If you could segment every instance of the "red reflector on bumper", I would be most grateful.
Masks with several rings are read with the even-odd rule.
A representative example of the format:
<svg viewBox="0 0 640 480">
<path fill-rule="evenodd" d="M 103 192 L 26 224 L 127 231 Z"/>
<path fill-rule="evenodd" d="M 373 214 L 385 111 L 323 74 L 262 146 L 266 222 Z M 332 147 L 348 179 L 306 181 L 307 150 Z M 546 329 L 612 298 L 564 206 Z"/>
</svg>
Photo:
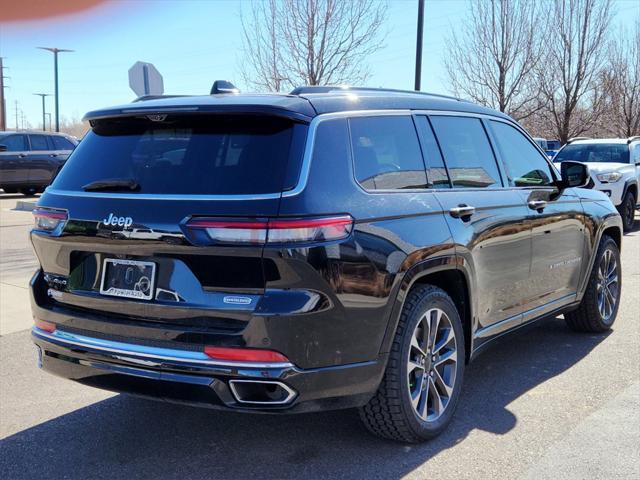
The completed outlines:
<svg viewBox="0 0 640 480">
<path fill-rule="evenodd" d="M 278 352 L 270 350 L 221 347 L 205 346 L 204 353 L 212 359 L 245 362 L 256 362 L 275 363 L 290 362 L 285 356 Z"/>
<path fill-rule="evenodd" d="M 35 326 L 39 329 L 45 331 L 49 333 L 53 333 L 56 329 L 56 325 L 53 323 L 42 320 L 36 319 L 34 319 Z"/>
</svg>

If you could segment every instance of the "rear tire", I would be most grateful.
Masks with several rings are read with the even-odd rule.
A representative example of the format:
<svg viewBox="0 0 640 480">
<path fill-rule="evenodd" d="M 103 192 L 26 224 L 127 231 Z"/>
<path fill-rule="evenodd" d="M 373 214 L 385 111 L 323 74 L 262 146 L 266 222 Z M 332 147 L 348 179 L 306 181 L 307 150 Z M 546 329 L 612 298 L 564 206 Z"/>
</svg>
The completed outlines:
<svg viewBox="0 0 640 480">
<path fill-rule="evenodd" d="M 611 237 L 604 235 L 601 240 L 583 299 L 577 309 L 564 315 L 567 324 L 573 331 L 597 333 L 605 332 L 611 328 L 615 320 L 619 306 L 621 291 L 621 274 L 620 253 L 617 245 Z"/>
<path fill-rule="evenodd" d="M 26 196 L 33 196 L 37 193 L 37 189 L 36 187 L 28 186 L 29 187 L 24 187 L 20 188 L 20 193 L 21 193 Z"/>
<path fill-rule="evenodd" d="M 383 379 L 375 395 L 365 406 L 360 408 L 360 417 L 369 431 L 380 437 L 406 442 L 416 443 L 434 438 L 446 428 L 454 414 L 462 388 L 465 364 L 465 342 L 461 320 L 455 305 L 446 292 L 434 286 L 428 285 L 415 288 L 408 295 L 400 318 Z"/>
<path fill-rule="evenodd" d="M 625 195 L 621 204 L 618 209 L 622 219 L 624 233 L 630 231 L 633 227 L 634 223 L 635 209 L 636 199 L 632 192 L 628 191 Z"/>
</svg>

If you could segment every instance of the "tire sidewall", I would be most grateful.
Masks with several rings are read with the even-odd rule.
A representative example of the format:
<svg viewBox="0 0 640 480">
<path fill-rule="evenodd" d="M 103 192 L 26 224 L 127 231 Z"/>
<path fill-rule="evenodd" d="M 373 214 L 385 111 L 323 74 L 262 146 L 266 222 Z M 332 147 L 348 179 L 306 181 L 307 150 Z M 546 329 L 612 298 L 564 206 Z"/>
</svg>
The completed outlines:
<svg viewBox="0 0 640 480">
<path fill-rule="evenodd" d="M 633 226 L 634 222 L 634 217 L 635 201 L 632 193 L 628 191 L 624 198 L 621 215 L 622 213 L 624 230 L 626 231 L 630 230 Z"/>
<path fill-rule="evenodd" d="M 442 290 L 436 290 L 428 293 L 416 306 L 411 312 L 403 338 L 402 347 L 400 353 L 400 381 L 402 410 L 409 426 L 416 436 L 427 439 L 434 437 L 446 428 L 454 414 L 461 392 L 464 378 L 465 356 L 464 334 L 460 317 L 453 301 Z M 450 402 L 442 416 L 435 421 L 426 422 L 419 417 L 412 406 L 408 384 L 408 379 L 406 371 L 411 340 L 416 326 L 426 311 L 433 308 L 440 308 L 445 312 L 451 321 L 455 334 L 458 353 L 458 359 L 456 367 L 456 381 Z"/>
</svg>

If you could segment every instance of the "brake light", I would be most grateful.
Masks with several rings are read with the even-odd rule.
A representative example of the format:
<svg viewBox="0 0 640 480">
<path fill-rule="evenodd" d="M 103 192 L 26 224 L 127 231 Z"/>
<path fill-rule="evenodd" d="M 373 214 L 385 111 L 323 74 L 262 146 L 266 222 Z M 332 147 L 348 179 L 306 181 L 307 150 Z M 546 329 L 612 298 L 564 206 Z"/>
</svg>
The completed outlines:
<svg viewBox="0 0 640 480">
<path fill-rule="evenodd" d="M 195 218 L 186 223 L 186 228 L 195 234 L 197 243 L 203 242 L 201 235 L 203 231 L 206 235 L 205 243 L 270 244 L 268 245 L 324 242 L 339 240 L 346 238 L 350 235 L 353 229 L 353 218 L 347 215 L 332 217 L 284 219 L 268 219 L 252 220 L 230 219 Z"/>
<path fill-rule="evenodd" d="M 245 362 L 281 363 L 285 362 L 289 363 L 288 358 L 280 353 L 272 350 L 226 347 L 204 346 L 204 353 L 212 359 L 219 360 Z"/>
<path fill-rule="evenodd" d="M 33 210 L 34 220 L 34 227 L 39 230 L 52 231 L 65 223 L 68 218 L 66 211 L 41 208 L 37 208 Z"/>
<path fill-rule="evenodd" d="M 53 333 L 56 329 L 56 327 L 55 323 L 50 322 L 38 319 L 34 319 L 34 323 L 37 328 L 41 330 L 45 331 L 49 333 Z"/>
</svg>

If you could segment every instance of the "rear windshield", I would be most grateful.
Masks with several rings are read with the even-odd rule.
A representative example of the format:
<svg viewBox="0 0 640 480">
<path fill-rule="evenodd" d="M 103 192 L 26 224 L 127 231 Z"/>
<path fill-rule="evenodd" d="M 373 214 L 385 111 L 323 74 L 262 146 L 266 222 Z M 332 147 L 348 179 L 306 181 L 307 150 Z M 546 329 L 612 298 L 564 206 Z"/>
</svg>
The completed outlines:
<svg viewBox="0 0 640 480">
<path fill-rule="evenodd" d="M 137 184 L 136 193 L 161 194 L 214 194 L 218 195 L 276 193 L 295 185 L 301 161 L 306 126 L 276 117 L 228 115 L 208 116 L 168 117 L 164 120 L 155 122 L 143 117 L 137 118 L 99 120 L 74 151 L 64 168 L 52 185 L 57 190 L 81 190 L 90 183 L 114 180 L 132 181 Z"/>
<path fill-rule="evenodd" d="M 596 162 L 619 163 L 629 163 L 629 147 L 625 144 L 575 144 L 568 145 L 558 152 L 552 161 L 558 162 L 571 160 L 581 162 Z"/>
</svg>

